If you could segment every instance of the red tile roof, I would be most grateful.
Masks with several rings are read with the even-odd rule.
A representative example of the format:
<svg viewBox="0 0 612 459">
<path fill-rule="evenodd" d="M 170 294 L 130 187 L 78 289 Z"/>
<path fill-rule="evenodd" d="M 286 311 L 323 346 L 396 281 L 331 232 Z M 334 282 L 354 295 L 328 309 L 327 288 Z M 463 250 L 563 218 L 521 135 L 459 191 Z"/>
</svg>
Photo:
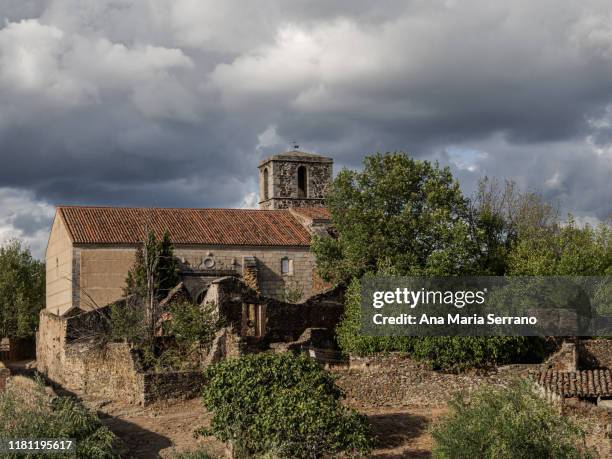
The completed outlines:
<svg viewBox="0 0 612 459">
<path fill-rule="evenodd" d="M 89 207 L 75 206 L 60 206 L 56 210 L 66 225 L 73 242 L 87 244 L 135 244 L 142 241 L 147 227 L 152 228 L 157 237 L 161 237 L 167 229 L 174 244 L 235 245 L 276 246 L 310 246 L 310 234 L 288 210 L 213 209 L 155 208 Z"/>
<path fill-rule="evenodd" d="M 612 374 L 610 369 L 602 369 L 600 370 L 586 370 L 574 372 L 562 372 L 550 370 L 542 372 L 536 373 L 532 376 L 536 383 L 543 387 L 547 391 L 555 393 L 563 397 L 597 397 L 599 396 L 608 397 L 612 396 Z"/>
<path fill-rule="evenodd" d="M 331 220 L 331 215 L 328 210 L 324 207 L 305 207 L 301 208 L 293 208 L 290 210 L 294 213 L 307 218 L 315 220 Z"/>
</svg>

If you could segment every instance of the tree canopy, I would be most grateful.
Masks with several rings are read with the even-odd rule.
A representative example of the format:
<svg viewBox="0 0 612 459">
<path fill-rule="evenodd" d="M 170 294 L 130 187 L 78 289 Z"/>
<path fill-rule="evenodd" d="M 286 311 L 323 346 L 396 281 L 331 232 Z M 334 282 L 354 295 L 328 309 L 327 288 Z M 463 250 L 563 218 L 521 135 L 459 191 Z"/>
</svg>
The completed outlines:
<svg viewBox="0 0 612 459">
<path fill-rule="evenodd" d="M 11 337 L 25 338 L 34 336 L 38 323 L 38 317 L 40 310 L 44 307 L 45 287 L 45 268 L 44 263 L 33 258 L 29 249 L 25 247 L 18 241 L 14 240 L 0 248 L 0 333 L 2 337 Z"/>
<path fill-rule="evenodd" d="M 326 198 L 326 205 L 331 214 L 338 238 L 319 238 L 314 241 L 313 250 L 316 255 L 319 273 L 326 281 L 342 281 L 382 267 L 402 275 L 455 275 L 475 272 L 477 247 L 470 235 L 468 202 L 463 196 L 459 186 L 448 169 L 426 161 L 415 160 L 402 153 L 372 155 L 365 158 L 363 171 L 342 170 L 332 182 Z"/>
<path fill-rule="evenodd" d="M 154 275 L 154 285 L 152 289 L 157 300 L 163 299 L 168 293 L 173 288 L 177 285 L 180 279 L 179 274 L 178 263 L 174 255 L 174 250 L 167 230 L 160 241 L 156 239 L 155 235 L 152 231 L 148 231 L 145 241 L 137 250 L 134 264 L 127 275 L 125 293 L 128 294 L 137 294 L 142 298 L 146 298 L 148 293 L 147 276 L 147 268 L 145 265 L 145 259 L 149 260 L 156 265 L 153 267 Z M 145 251 L 147 251 L 147 257 L 145 257 Z"/>
</svg>

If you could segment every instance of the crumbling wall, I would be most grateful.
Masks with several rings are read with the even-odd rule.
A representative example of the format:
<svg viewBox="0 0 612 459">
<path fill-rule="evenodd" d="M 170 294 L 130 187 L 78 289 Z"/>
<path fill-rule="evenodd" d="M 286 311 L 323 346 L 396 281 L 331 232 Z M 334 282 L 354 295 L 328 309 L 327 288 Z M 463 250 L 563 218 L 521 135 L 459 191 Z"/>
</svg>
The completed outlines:
<svg viewBox="0 0 612 459">
<path fill-rule="evenodd" d="M 303 302 L 294 304 L 259 295 L 238 279 L 232 278 L 224 278 L 212 283 L 209 290 L 210 298 L 214 298 L 217 302 L 221 316 L 238 331 L 242 329 L 243 304 L 258 304 L 266 306 L 266 312 L 265 337 L 268 342 L 296 340 L 307 328 L 326 328 L 332 331 L 340 320 L 344 310 L 344 288 L 340 286 L 309 298 Z"/>
<path fill-rule="evenodd" d="M 40 316 L 40 325 L 37 337 L 37 369 L 52 382 L 78 395 L 85 395 L 137 404 L 145 405 L 161 399 L 190 397 L 198 394 L 202 385 L 200 372 L 183 372 L 145 373 L 142 369 L 139 358 L 131 347 L 126 343 L 108 343 L 102 348 L 92 348 L 88 342 L 71 341 L 69 329 L 82 320 L 79 316 L 71 317 L 56 316 L 43 309 Z"/>
</svg>

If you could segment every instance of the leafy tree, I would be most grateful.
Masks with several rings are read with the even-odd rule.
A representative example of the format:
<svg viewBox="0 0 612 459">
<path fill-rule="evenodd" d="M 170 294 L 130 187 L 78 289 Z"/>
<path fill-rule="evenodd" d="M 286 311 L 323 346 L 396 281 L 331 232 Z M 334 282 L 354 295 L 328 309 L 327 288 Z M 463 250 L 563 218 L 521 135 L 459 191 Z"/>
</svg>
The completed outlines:
<svg viewBox="0 0 612 459">
<path fill-rule="evenodd" d="M 153 231 L 148 231 L 144 243 L 138 247 L 135 258 L 134 264 L 127 275 L 125 291 L 126 295 L 135 294 L 143 298 L 147 297 L 149 288 L 147 272 L 151 270 L 154 278 L 152 289 L 157 300 L 163 299 L 168 293 L 173 288 L 177 285 L 180 279 L 177 259 L 174 255 L 174 251 L 169 234 L 166 230 L 160 242 L 157 240 Z M 155 264 L 147 269 L 147 260 L 149 264 Z"/>
<path fill-rule="evenodd" d="M 361 326 L 361 296 L 360 281 L 354 278 L 346 292 L 345 312 L 336 330 L 338 344 L 345 354 L 362 356 L 385 352 L 403 352 L 408 353 L 417 360 L 425 362 L 435 369 L 452 370 L 462 370 L 474 367 L 485 367 L 513 362 L 539 359 L 546 353 L 545 342 L 537 337 L 502 337 L 437 336 L 427 337 L 395 336 L 366 336 L 359 333 Z"/>
<path fill-rule="evenodd" d="M 471 201 L 471 226 L 479 249 L 480 273 L 486 275 L 504 275 L 508 273 L 509 254 L 513 247 L 520 239 L 536 232 L 548 233 L 559 227 L 558 213 L 557 209 L 549 203 L 538 192 L 520 192 L 513 181 L 508 180 L 502 185 L 496 180 L 485 177 L 479 181 L 477 192 Z"/>
<path fill-rule="evenodd" d="M 200 429 L 199 434 L 213 435 L 223 441 L 230 441 L 238 454 L 249 457 L 268 454 L 273 457 L 296 458 L 313 458 L 342 453 L 368 453 L 372 445 L 369 427 L 364 417 L 339 403 L 343 393 L 334 383 L 332 375 L 319 367 L 313 360 L 303 355 L 266 353 L 251 355 L 236 360 L 227 360 L 208 368 L 205 372 L 206 382 L 203 395 L 204 405 L 213 415 L 210 429 Z"/>
<path fill-rule="evenodd" d="M 172 319 L 169 332 L 177 340 L 178 344 L 184 348 L 189 348 L 195 345 L 199 347 L 208 347 L 212 342 L 216 333 L 222 326 L 215 304 L 206 304 L 202 306 L 184 301 L 172 304 L 170 308 L 172 313 Z"/>
<path fill-rule="evenodd" d="M 415 160 L 402 153 L 372 155 L 365 158 L 363 171 L 342 170 L 333 181 L 326 197 L 326 205 L 331 214 L 334 227 L 338 234 L 338 238 L 317 238 L 313 244 L 313 250 L 317 257 L 317 266 L 319 273 L 324 280 L 337 282 L 360 276 L 364 273 L 375 271 L 381 266 L 392 267 L 399 275 L 456 275 L 475 272 L 477 248 L 471 233 L 468 204 L 449 169 L 424 161 Z"/>
<path fill-rule="evenodd" d="M 159 243 L 159 263 L 157 277 L 159 284 L 158 289 L 160 296 L 164 297 L 180 282 L 178 261 L 174 254 L 174 249 L 169 233 L 165 231 L 161 240 Z"/>
<path fill-rule="evenodd" d="M 510 273 L 516 275 L 599 276 L 612 274 L 612 229 L 611 225 L 601 224 L 595 228 L 587 224 L 582 228 L 577 226 L 574 220 L 570 214 L 567 224 L 551 228 L 534 228 L 529 234 L 524 234 L 510 253 L 509 264 Z"/>
<path fill-rule="evenodd" d="M 433 456 L 439 458 L 525 459 L 532 458 L 585 459 L 595 455 L 585 447 L 584 432 L 567 417 L 560 414 L 545 400 L 536 394 L 528 382 L 520 381 L 507 388 L 484 387 L 467 399 L 460 395 L 456 396 L 449 404 L 451 413 L 433 429 L 432 436 L 434 441 Z"/>
<path fill-rule="evenodd" d="M 24 338 L 34 336 L 38 323 L 38 313 L 44 306 L 45 284 L 45 267 L 43 262 L 33 259 L 29 249 L 22 246 L 19 241 L 15 240 L 0 248 L 0 332 L 3 337 L 15 337 Z"/>
</svg>

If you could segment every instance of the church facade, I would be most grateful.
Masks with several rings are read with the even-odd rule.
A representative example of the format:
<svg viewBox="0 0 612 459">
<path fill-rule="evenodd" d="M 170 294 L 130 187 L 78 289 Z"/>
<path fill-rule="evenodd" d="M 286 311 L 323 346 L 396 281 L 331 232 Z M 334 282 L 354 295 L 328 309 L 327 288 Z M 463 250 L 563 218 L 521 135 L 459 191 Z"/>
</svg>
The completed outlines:
<svg viewBox="0 0 612 459">
<path fill-rule="evenodd" d="M 224 209 L 146 208 L 57 206 L 46 252 L 46 310 L 53 314 L 62 315 L 74 308 L 89 310 L 104 306 L 122 297 L 127 273 L 134 262 L 136 250 L 148 230 L 153 230 L 158 238 L 168 231 L 178 259 L 184 284 L 194 299 L 203 298 L 210 283 L 215 279 L 226 276 L 243 276 L 247 270 L 256 276 L 257 287 L 264 296 L 281 299 L 289 293 L 305 299 L 319 292 L 324 286 L 315 273 L 315 256 L 309 252 L 312 235 L 325 234 L 331 218 L 323 205 L 325 193 L 332 176 L 333 159 L 299 151 L 291 151 L 267 158 L 259 164 L 260 209 Z"/>
</svg>

